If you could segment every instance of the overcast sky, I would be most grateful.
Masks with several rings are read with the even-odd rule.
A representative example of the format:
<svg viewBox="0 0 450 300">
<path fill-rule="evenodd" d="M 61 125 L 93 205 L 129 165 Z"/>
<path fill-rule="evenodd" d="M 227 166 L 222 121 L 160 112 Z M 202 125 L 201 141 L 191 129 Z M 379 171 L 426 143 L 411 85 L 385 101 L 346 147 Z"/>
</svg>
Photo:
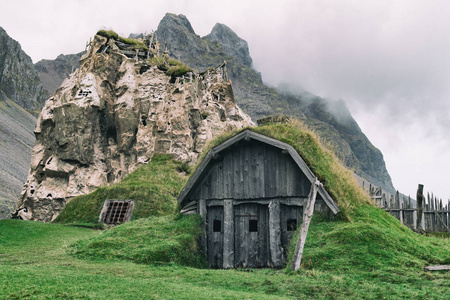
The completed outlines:
<svg viewBox="0 0 450 300">
<path fill-rule="evenodd" d="M 265 82 L 275 86 L 282 82 L 291 84 L 323 97 L 344 100 L 365 134 L 382 152 L 395 187 L 404 193 L 415 195 L 418 183 L 424 184 L 426 190 L 448 200 L 450 194 L 450 1 L 416 0 L 364 1 L 323 1 L 319 0 L 297 1 L 282 0 L 274 1 L 191 1 L 118 1 L 84 0 L 74 1 L 46 0 L 36 1 L 14 0 L 0 3 L 0 24 L 12 38 L 20 42 L 24 50 L 36 62 L 42 59 L 54 59 L 58 55 L 76 53 L 83 50 L 87 41 L 100 29 L 113 29 L 125 37 L 132 32 L 149 32 L 156 27 L 166 12 L 186 15 L 198 35 L 205 36 L 217 22 L 225 24 L 248 42 L 255 69 L 261 72 Z"/>
</svg>

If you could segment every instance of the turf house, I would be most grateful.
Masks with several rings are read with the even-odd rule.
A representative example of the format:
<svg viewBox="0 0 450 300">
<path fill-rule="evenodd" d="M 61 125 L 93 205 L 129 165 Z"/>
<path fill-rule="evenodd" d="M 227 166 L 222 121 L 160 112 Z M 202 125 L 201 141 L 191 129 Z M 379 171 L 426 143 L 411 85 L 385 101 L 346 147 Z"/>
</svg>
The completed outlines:
<svg viewBox="0 0 450 300">
<path fill-rule="evenodd" d="M 313 173 L 293 147 L 286 143 L 249 130 L 245 130 L 210 150 L 195 171 L 178 197 L 182 213 L 187 214 L 198 213 L 203 219 L 204 223 L 201 243 L 208 260 L 208 265 L 213 268 L 254 267 L 281 267 L 285 265 L 287 248 L 294 232 L 302 223 L 304 208 L 312 186 L 317 179 Z M 320 184 L 317 191 L 317 199 L 313 210 L 332 216 L 338 213 L 339 209 L 327 191 Z"/>
</svg>

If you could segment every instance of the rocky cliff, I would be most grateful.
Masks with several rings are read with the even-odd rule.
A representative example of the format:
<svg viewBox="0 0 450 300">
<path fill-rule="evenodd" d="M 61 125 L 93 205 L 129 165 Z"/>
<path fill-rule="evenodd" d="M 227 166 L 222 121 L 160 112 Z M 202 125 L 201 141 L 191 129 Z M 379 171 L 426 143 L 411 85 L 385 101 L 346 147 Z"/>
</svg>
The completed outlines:
<svg viewBox="0 0 450 300">
<path fill-rule="evenodd" d="M 14 209 L 21 190 L 28 173 L 32 147 L 34 143 L 34 137 L 33 130 L 35 126 L 36 118 L 29 113 L 36 113 L 42 107 L 46 93 L 40 83 L 35 69 L 29 56 L 23 52 L 19 43 L 12 39 L 0 26 L 0 219 L 9 217 L 10 211 Z"/>
<path fill-rule="evenodd" d="M 252 63 L 247 42 L 240 38 L 228 27 L 222 24 L 216 24 L 210 33 L 202 38 L 196 34 L 186 17 L 182 15 L 166 14 L 160 23 L 156 32 L 158 37 L 166 42 L 171 55 L 177 58 L 181 58 L 192 68 L 201 70 L 212 65 L 216 65 L 226 60 L 237 103 L 241 108 L 255 120 L 268 116 L 281 115 L 302 119 L 311 128 L 336 151 L 337 156 L 350 168 L 354 170 L 357 174 L 390 191 L 394 190 L 391 179 L 387 171 L 383 157 L 380 151 L 375 147 L 371 143 L 361 130 L 342 101 L 327 100 L 305 92 L 296 94 L 281 92 L 264 84 L 260 74 L 252 68 Z"/>
<path fill-rule="evenodd" d="M 48 96 L 48 93 L 42 86 L 37 72 L 33 65 L 31 58 L 22 50 L 20 44 L 7 35 L 6 31 L 0 27 L 0 94 L 11 100 L 31 113 L 37 114 Z"/>
<path fill-rule="evenodd" d="M 171 153 L 179 160 L 194 162 L 212 137 L 223 132 L 252 125 L 250 117 L 243 113 L 235 103 L 231 82 L 226 79 L 225 66 L 209 69 L 202 73 L 188 71 L 177 62 L 166 57 L 153 57 L 157 53 L 152 44 L 143 45 L 123 38 L 121 42 L 108 33 L 103 36 L 96 35 L 88 51 L 81 59 L 79 68 L 67 78 L 53 96 L 48 99 L 38 118 L 36 129 L 36 142 L 33 149 L 30 171 L 19 205 L 18 215 L 25 219 L 48 221 L 53 220 L 72 197 L 91 192 L 100 186 L 118 181 L 141 164 L 148 162 L 155 153 Z"/>
<path fill-rule="evenodd" d="M 84 52 L 77 53 L 79 54 L 60 55 L 54 60 L 49 60 L 45 59 L 38 62 L 34 65 L 44 89 L 48 91 L 50 95 L 54 94 L 61 85 L 64 79 L 68 78 L 70 74 L 76 70 L 79 66 L 79 61 L 84 53 Z"/>
</svg>

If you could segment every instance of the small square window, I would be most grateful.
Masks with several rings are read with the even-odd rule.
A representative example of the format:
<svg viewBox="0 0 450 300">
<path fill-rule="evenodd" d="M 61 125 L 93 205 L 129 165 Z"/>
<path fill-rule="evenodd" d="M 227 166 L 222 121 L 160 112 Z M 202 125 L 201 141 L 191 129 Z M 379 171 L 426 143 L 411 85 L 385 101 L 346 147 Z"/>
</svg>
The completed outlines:
<svg viewBox="0 0 450 300">
<path fill-rule="evenodd" d="M 297 229 L 297 220 L 295 219 L 288 219 L 287 222 L 287 231 L 296 231 Z"/>
<path fill-rule="evenodd" d="M 219 220 L 214 220 L 213 223 L 213 232 L 221 232 L 221 221 Z"/>
<path fill-rule="evenodd" d="M 258 230 L 258 220 L 249 220 L 249 232 L 257 232 Z"/>
</svg>

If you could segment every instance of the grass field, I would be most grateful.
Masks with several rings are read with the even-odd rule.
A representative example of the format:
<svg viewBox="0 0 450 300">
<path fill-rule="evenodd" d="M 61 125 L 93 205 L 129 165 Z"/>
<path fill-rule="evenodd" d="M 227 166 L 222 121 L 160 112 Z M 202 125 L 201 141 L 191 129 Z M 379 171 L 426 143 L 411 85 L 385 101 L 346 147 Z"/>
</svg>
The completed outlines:
<svg viewBox="0 0 450 300">
<path fill-rule="evenodd" d="M 450 274 L 441 272 L 437 273 L 424 273 L 421 266 L 403 266 L 396 264 L 391 265 L 385 260 L 370 268 L 347 269 L 352 259 L 350 253 L 334 263 L 341 263 L 344 268 L 332 268 L 324 267 L 317 269 L 305 267 L 298 273 L 291 273 L 284 270 L 259 269 L 251 270 L 214 270 L 186 267 L 174 263 L 140 264 L 115 258 L 80 259 L 71 254 L 70 244 L 77 240 L 94 239 L 105 234 L 98 230 L 54 224 L 46 224 L 15 220 L 1 220 L 0 225 L 0 299 L 280 299 L 350 299 L 448 299 L 450 292 Z M 314 252 L 320 249 L 321 240 L 313 241 L 318 236 L 329 230 L 324 222 L 316 222 L 312 225 L 305 252 L 307 264 L 315 257 Z M 450 241 L 445 239 L 429 238 L 432 243 L 442 246 Z M 337 228 L 349 226 L 343 222 L 333 223 L 331 230 L 336 232 Z M 319 253 L 325 260 L 327 249 Z M 364 251 L 364 247 L 358 247 L 357 251 Z M 343 247 L 342 252 L 349 250 Z M 331 252 L 327 255 L 338 254 Z"/>
<path fill-rule="evenodd" d="M 414 233 L 386 212 L 374 207 L 358 187 L 349 171 L 344 169 L 313 135 L 297 124 L 287 126 L 281 125 L 263 126 L 256 131 L 291 143 L 319 177 L 340 207 L 342 212 L 334 222 L 315 214 L 309 230 L 300 271 L 292 272 L 286 269 L 242 269 L 220 270 L 204 269 L 204 257 L 199 253 L 197 243 L 200 221 L 197 216 L 182 217 L 176 214 L 176 196 L 186 181 L 185 166 L 166 157 L 156 157 L 153 162 L 138 169 L 120 183 L 72 200 L 58 219 L 64 225 L 12 220 L 0 220 L 0 299 L 395 299 L 450 299 L 450 272 L 423 272 L 424 266 L 434 264 L 450 264 L 450 240 L 448 235 L 425 236 Z M 136 198 L 139 204 L 131 222 L 105 230 L 98 230 L 72 226 L 74 224 L 98 227 L 95 223 L 104 198 Z M 213 142 L 217 144 L 227 137 L 222 137 Z"/>
</svg>

